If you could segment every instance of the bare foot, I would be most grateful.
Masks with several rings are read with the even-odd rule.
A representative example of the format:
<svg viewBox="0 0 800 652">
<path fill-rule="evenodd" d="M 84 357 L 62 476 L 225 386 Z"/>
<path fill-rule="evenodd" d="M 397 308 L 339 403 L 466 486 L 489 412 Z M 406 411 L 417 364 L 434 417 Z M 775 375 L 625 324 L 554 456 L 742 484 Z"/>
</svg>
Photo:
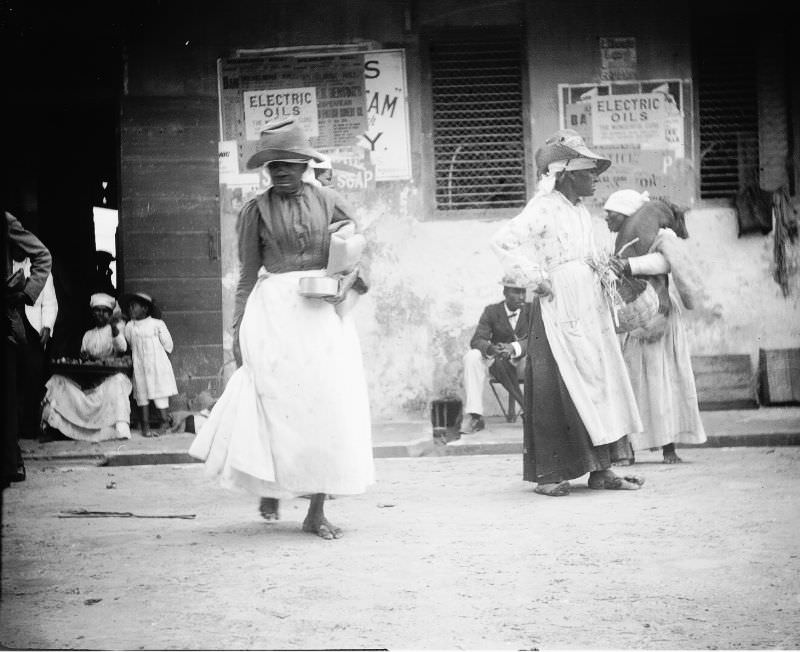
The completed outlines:
<svg viewBox="0 0 800 652">
<path fill-rule="evenodd" d="M 260 498 L 259 511 L 260 515 L 267 521 L 275 521 L 279 520 L 279 503 L 278 499 L 266 497 Z"/>
<path fill-rule="evenodd" d="M 663 458 L 663 463 L 668 464 L 673 464 L 680 463 L 683 461 L 678 456 L 675 451 L 675 444 L 673 443 L 662 446 Z"/>
<path fill-rule="evenodd" d="M 341 538 L 343 534 L 341 529 L 331 524 L 324 516 L 318 518 L 308 515 L 304 521 L 302 527 L 302 531 L 316 534 L 320 537 L 328 540 Z"/>
<path fill-rule="evenodd" d="M 154 438 L 159 436 L 159 432 L 154 432 L 150 430 L 143 430 L 142 432 L 142 436 L 148 438 Z"/>
</svg>

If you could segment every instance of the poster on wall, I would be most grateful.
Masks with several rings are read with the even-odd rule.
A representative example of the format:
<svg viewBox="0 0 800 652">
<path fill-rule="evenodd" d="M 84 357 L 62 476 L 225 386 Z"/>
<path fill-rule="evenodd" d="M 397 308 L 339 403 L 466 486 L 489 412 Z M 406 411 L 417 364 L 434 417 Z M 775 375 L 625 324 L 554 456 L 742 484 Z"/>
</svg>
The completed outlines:
<svg viewBox="0 0 800 652">
<path fill-rule="evenodd" d="M 400 49 L 369 52 L 364 56 L 364 67 L 367 119 L 368 125 L 363 137 L 364 145 L 369 149 L 372 162 L 375 167 L 376 181 L 406 180 L 411 178 L 410 140 L 408 123 L 406 77 L 404 51 Z"/>
<path fill-rule="evenodd" d="M 688 82 L 672 79 L 559 85 L 559 112 L 561 128 L 570 128 L 579 132 L 590 148 L 611 159 L 612 165 L 599 179 L 595 195 L 587 204 L 595 213 L 601 212 L 606 198 L 614 191 L 626 188 L 649 192 L 652 198 L 662 197 L 687 207 L 692 204 L 694 196 L 694 175 L 692 163 L 685 157 L 691 147 L 686 138 Z"/>
<path fill-rule="evenodd" d="M 248 55 L 218 60 L 219 130 L 220 235 L 222 240 L 223 332 L 224 349 L 229 350 L 232 342 L 230 332 L 238 270 L 236 231 L 237 216 L 245 203 L 268 188 L 270 181 L 267 170 L 246 170 L 246 161 L 256 149 L 261 130 L 270 120 L 293 117 L 301 123 L 314 148 L 330 157 L 333 169 L 333 186 L 356 207 L 376 188 L 376 182 L 406 180 L 412 177 L 405 58 L 403 49 L 325 53 L 297 50 L 290 53 Z"/>
<path fill-rule="evenodd" d="M 600 71 L 600 81 L 634 80 L 637 76 L 637 62 L 636 41 L 635 37 L 601 37 L 599 41 L 601 62 Z"/>
<path fill-rule="evenodd" d="M 247 159 L 254 150 L 264 124 L 274 119 L 293 117 L 300 121 L 313 146 L 322 151 L 332 148 L 336 154 L 349 149 L 342 172 L 352 177 L 353 159 L 368 159 L 365 168 L 372 169 L 369 187 L 380 181 L 408 180 L 412 177 L 411 163 L 407 88 L 404 49 L 392 49 L 343 54 L 298 54 L 291 56 L 254 56 L 219 60 L 220 140 L 234 140 L 238 143 L 239 165 L 243 171 Z"/>
<path fill-rule="evenodd" d="M 243 105 L 245 128 L 245 139 L 250 140 L 258 140 L 261 130 L 265 124 L 273 120 L 284 118 L 294 118 L 301 124 L 307 135 L 311 138 L 316 138 L 319 134 L 318 123 L 317 96 L 315 87 L 302 87 L 243 92 Z"/>
<path fill-rule="evenodd" d="M 219 66 L 221 140 L 237 140 L 240 166 L 244 170 L 245 162 L 256 148 L 260 132 L 264 125 L 276 119 L 293 117 L 301 123 L 312 145 L 317 148 L 355 145 L 367 128 L 364 81 L 364 53 L 279 57 L 246 57 L 221 60 Z"/>
</svg>

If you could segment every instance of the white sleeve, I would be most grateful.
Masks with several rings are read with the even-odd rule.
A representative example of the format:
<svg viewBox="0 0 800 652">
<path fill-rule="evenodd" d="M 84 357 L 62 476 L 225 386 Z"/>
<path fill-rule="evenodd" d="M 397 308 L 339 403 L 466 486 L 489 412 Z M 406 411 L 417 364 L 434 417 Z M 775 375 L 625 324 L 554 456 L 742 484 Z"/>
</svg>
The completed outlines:
<svg viewBox="0 0 800 652">
<path fill-rule="evenodd" d="M 534 204 L 532 200 L 520 214 L 510 220 L 499 229 L 490 240 L 490 247 L 498 258 L 505 273 L 510 275 L 527 287 L 536 287 L 549 276 L 539 262 L 522 252 L 526 250 L 530 254 L 530 248 L 522 246 L 531 240 L 541 237 L 547 232 L 549 216 L 546 211 L 540 211 Z"/>
<path fill-rule="evenodd" d="M 632 275 L 656 275 L 668 273 L 670 270 L 670 266 L 666 258 L 660 252 L 655 252 L 635 257 L 631 257 L 627 259 L 630 265 Z"/>
<path fill-rule="evenodd" d="M 115 353 L 125 353 L 128 348 L 128 344 L 122 329 L 119 329 L 118 335 L 112 338 L 112 343 Z"/>
<path fill-rule="evenodd" d="M 41 324 L 42 328 L 49 328 L 52 335 L 58 311 L 58 304 L 54 287 L 53 276 L 49 274 L 40 297 L 42 304 L 42 322 Z"/>
<path fill-rule="evenodd" d="M 167 353 L 171 353 L 174 347 L 173 341 L 170 333 L 165 323 L 159 320 L 158 336 L 161 343 Z"/>
</svg>

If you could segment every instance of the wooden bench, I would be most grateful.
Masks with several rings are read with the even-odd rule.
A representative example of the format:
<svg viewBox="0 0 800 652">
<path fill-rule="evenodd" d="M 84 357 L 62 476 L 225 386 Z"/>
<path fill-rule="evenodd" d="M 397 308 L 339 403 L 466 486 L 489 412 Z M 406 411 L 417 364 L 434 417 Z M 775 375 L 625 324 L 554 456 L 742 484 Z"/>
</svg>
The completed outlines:
<svg viewBox="0 0 800 652">
<path fill-rule="evenodd" d="M 744 354 L 729 354 L 727 355 L 715 355 L 693 356 L 692 363 L 697 391 L 700 410 L 754 409 L 758 407 L 756 376 L 752 368 L 750 355 Z"/>
</svg>

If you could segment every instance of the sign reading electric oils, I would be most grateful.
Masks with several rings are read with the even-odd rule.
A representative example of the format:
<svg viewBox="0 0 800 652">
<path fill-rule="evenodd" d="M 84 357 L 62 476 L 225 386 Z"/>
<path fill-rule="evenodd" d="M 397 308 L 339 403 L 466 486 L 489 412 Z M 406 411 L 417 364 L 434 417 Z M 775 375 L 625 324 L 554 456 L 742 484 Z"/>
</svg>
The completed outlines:
<svg viewBox="0 0 800 652">
<path fill-rule="evenodd" d="M 294 118 L 299 121 L 309 138 L 316 138 L 319 132 L 318 125 L 317 95 L 315 86 L 274 90 L 244 91 L 243 96 L 246 136 L 246 140 L 258 140 L 263 126 L 270 121 L 283 118 Z"/>
<path fill-rule="evenodd" d="M 637 144 L 643 149 L 683 150 L 683 116 L 668 88 L 665 84 L 649 92 L 620 95 L 596 95 L 591 98 L 592 132 L 592 141 L 595 146 L 606 146 Z"/>
<path fill-rule="evenodd" d="M 691 122 L 685 112 L 691 110 L 691 102 L 684 96 L 692 90 L 686 81 L 673 80 L 639 80 L 559 85 L 560 127 L 575 130 L 583 137 L 590 148 L 613 161 L 611 167 L 599 177 L 594 196 L 583 202 L 594 212 L 600 214 L 605 200 L 613 191 L 626 188 L 648 191 L 652 197 L 665 197 L 680 204 L 691 205 L 694 194 L 693 162 L 686 158 L 686 151 L 692 152 L 691 142 L 686 142 L 684 125 Z"/>
</svg>

